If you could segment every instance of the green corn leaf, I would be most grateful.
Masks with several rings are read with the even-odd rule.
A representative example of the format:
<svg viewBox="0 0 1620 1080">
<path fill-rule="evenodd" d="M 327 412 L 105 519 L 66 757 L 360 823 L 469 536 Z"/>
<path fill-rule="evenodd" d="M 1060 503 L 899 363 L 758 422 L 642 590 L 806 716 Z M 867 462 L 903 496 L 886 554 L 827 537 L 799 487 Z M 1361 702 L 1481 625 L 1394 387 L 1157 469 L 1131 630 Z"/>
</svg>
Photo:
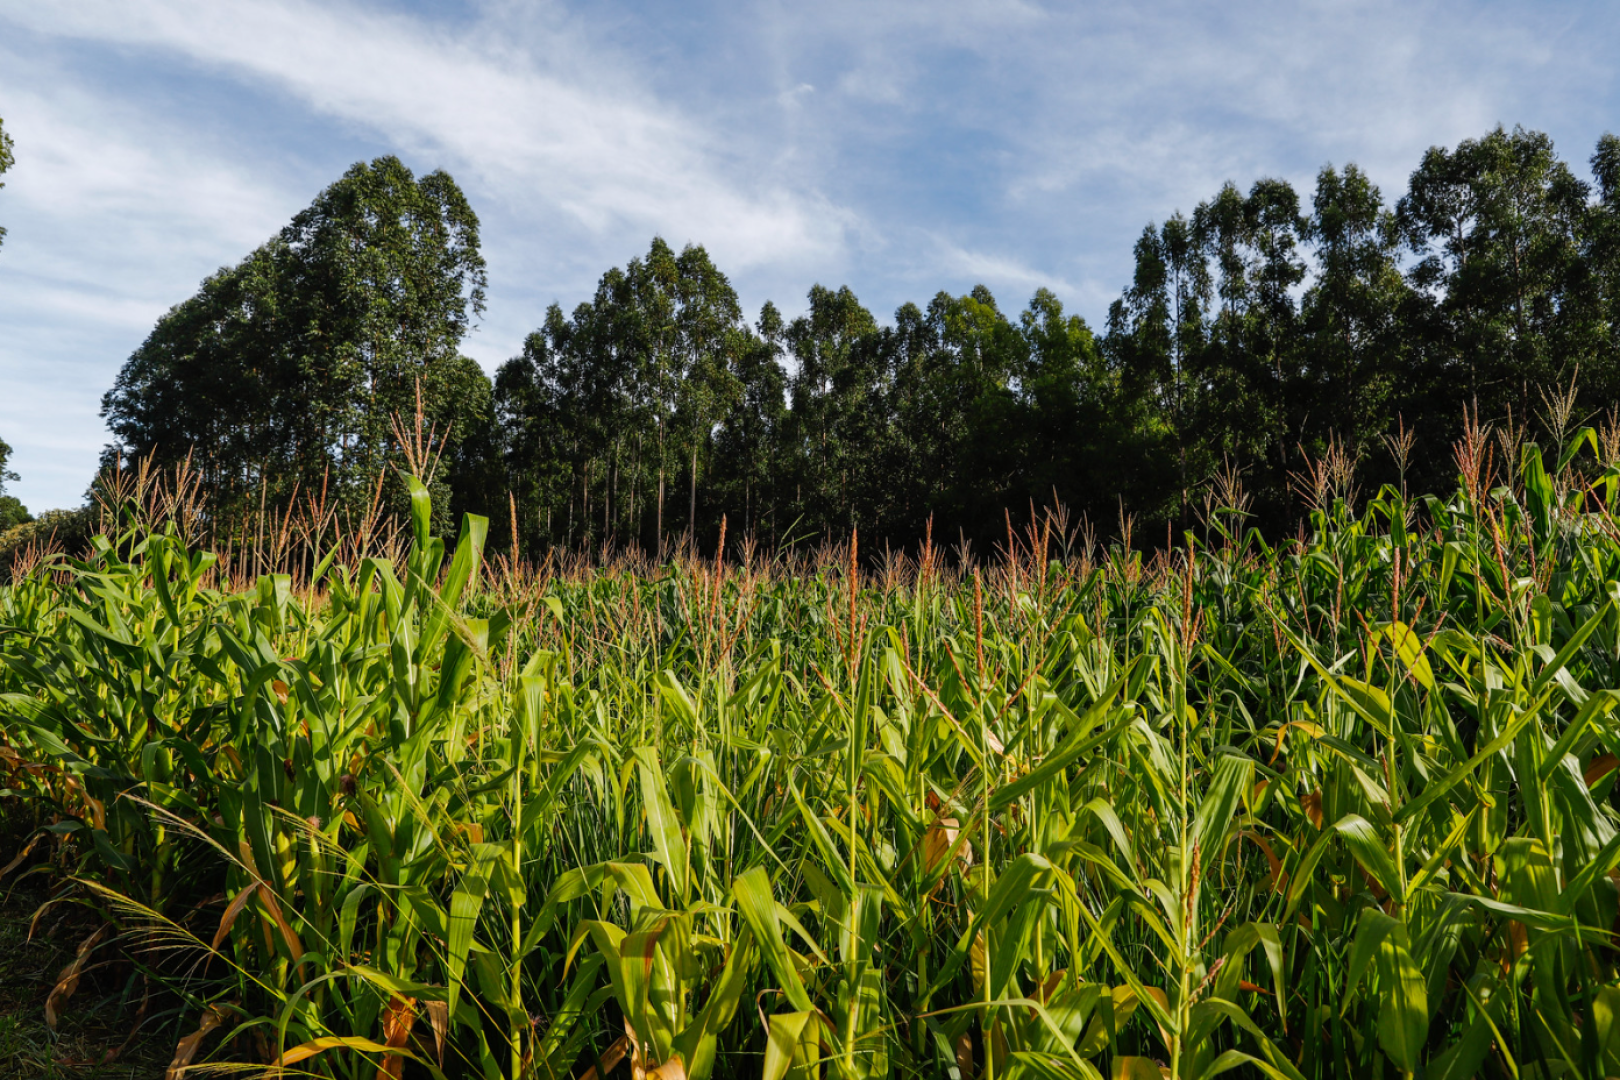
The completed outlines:
<svg viewBox="0 0 1620 1080">
<path fill-rule="evenodd" d="M 777 907 L 769 879 L 763 867 L 753 867 L 733 880 L 732 891 L 742 915 L 767 964 L 796 1011 L 807 1015 L 814 1012 L 814 1007 L 783 939 L 777 916 Z"/>
<path fill-rule="evenodd" d="M 761 1080 L 784 1080 L 791 1068 L 807 1066 L 805 1049 L 807 1031 L 812 1034 L 818 1021 L 816 1012 L 808 1010 L 774 1014 L 769 1017 L 766 1049 L 761 1071 Z"/>
<path fill-rule="evenodd" d="M 1357 861 L 1391 896 L 1397 904 L 1405 902 L 1405 892 L 1400 873 L 1383 839 L 1372 824 L 1356 815 L 1348 815 L 1334 826 Z"/>
<path fill-rule="evenodd" d="M 1397 871 L 1389 854 L 1380 841 L 1373 826 L 1358 815 L 1349 814 L 1322 832 L 1290 875 L 1289 902 L 1282 922 L 1288 922 L 1311 881 L 1315 868 L 1335 836 L 1342 836 L 1359 864 L 1393 896 L 1400 893 Z"/>
<path fill-rule="evenodd" d="M 504 855 L 504 851 L 495 845 L 480 845 L 481 850 L 452 894 L 449 913 L 448 962 L 448 1005 L 452 1014 L 458 1006 L 468 956 L 479 916 L 489 889 L 489 876 L 493 863 Z"/>
<path fill-rule="evenodd" d="M 1379 1044 L 1397 1067 L 1410 1072 L 1419 1067 L 1429 1028 L 1429 1020 L 1426 981 L 1404 944 L 1391 936 L 1383 939 L 1379 951 L 1381 989 L 1377 1027 Z"/>
<path fill-rule="evenodd" d="M 677 1035 L 674 1042 L 675 1053 L 686 1063 L 688 1075 L 692 1077 L 706 1076 L 713 1067 L 721 1033 L 732 1020 L 748 986 L 751 971 L 756 959 L 756 945 L 753 936 L 742 936 L 728 952 L 726 961 L 698 1016 Z"/>
<path fill-rule="evenodd" d="M 1531 705 L 1518 711 L 1500 733 L 1463 764 L 1451 769 L 1443 778 L 1430 780 L 1419 794 L 1404 804 L 1395 814 L 1396 823 L 1404 824 L 1434 801 L 1442 797 L 1491 757 L 1511 745 L 1521 732 L 1538 717 L 1541 706 L 1545 704 L 1553 678 L 1584 644 L 1613 606 L 1613 600 L 1606 602 L 1601 612 L 1588 619 L 1570 638 L 1538 676 L 1529 691 L 1537 698 Z"/>
<path fill-rule="evenodd" d="M 1384 632 L 1390 639 L 1396 656 L 1407 671 L 1420 686 L 1431 691 L 1436 687 L 1432 669 L 1424 652 L 1424 644 L 1419 635 L 1403 622 L 1396 621 L 1385 628 Z"/>
<path fill-rule="evenodd" d="M 648 830 L 652 838 L 657 859 L 666 869 L 676 898 L 683 901 L 689 894 L 689 858 L 686 840 L 669 795 L 666 779 L 660 766 L 655 748 L 644 746 L 633 751 L 638 774 Z"/>
<path fill-rule="evenodd" d="M 991 888 L 988 896 L 959 938 L 924 997 L 931 998 L 956 975 L 969 958 L 973 942 L 979 933 L 998 924 L 1018 907 L 1031 902 L 1032 891 L 1046 887 L 1055 872 L 1052 864 L 1040 855 L 1025 853 L 1012 860 L 1002 871 Z"/>
<path fill-rule="evenodd" d="M 1086 738 L 1083 733 L 1091 729 L 1085 723 L 1037 767 L 1021 778 L 997 789 L 990 799 L 991 813 L 997 813 L 1030 792 L 1050 783 L 1074 762 L 1096 749 L 1109 743 L 1132 723 L 1134 718 L 1127 716 L 1099 734 Z M 1124 683 L 1114 685 L 1104 700 L 1110 702 Z M 1087 713 L 1088 718 L 1102 713 L 1100 702 Z"/>
<path fill-rule="evenodd" d="M 413 475 L 406 475 L 405 479 L 409 492 L 414 545 L 420 551 L 427 549 L 430 540 L 431 520 L 431 497 L 427 488 L 420 479 Z"/>
<path fill-rule="evenodd" d="M 1435 876 L 1443 865 L 1461 845 L 1468 829 L 1475 821 L 1479 808 L 1474 807 L 1467 814 L 1458 817 L 1450 833 L 1434 850 L 1429 858 L 1419 870 L 1409 881 L 1408 892 L 1415 895 Z"/>
<path fill-rule="evenodd" d="M 1233 825 L 1239 803 L 1252 786 L 1253 763 L 1249 758 L 1223 754 L 1214 770 L 1214 776 L 1199 806 L 1192 825 L 1193 841 L 1203 850 L 1206 861 L 1219 858 L 1226 833 Z"/>
</svg>

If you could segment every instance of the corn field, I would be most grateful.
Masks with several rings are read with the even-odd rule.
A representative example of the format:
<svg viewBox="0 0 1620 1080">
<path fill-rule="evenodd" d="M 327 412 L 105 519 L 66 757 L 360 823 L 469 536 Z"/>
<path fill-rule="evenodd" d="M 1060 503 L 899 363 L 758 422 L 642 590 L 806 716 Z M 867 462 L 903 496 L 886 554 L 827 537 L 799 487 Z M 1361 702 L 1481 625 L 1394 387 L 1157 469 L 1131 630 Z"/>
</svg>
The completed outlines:
<svg viewBox="0 0 1620 1080">
<path fill-rule="evenodd" d="M 993 559 L 863 558 L 857 538 L 808 562 L 689 555 L 660 566 L 484 563 L 482 519 L 465 520 L 453 545 L 431 535 L 427 489 L 413 483 L 413 519 L 396 557 L 327 558 L 299 577 L 228 578 L 173 525 L 128 514 L 84 559 L 44 558 L 0 591 L 0 759 L 6 795 L 39 826 L 5 872 L 49 879 L 51 905 L 80 904 L 98 917 L 46 1009 L 63 1021 L 82 972 L 109 963 L 167 996 L 175 1076 L 217 1072 L 334 1077 L 863 1078 L 1592 1077 L 1620 1075 L 1620 725 L 1620 474 L 1599 472 L 1585 431 L 1549 461 L 1531 444 L 1500 477 L 1483 434 L 1458 444 L 1459 487 L 1446 498 L 1322 498 L 1297 539 L 1272 548 L 1227 504 L 1169 552 L 1093 546 L 1051 514 L 1014 528 Z"/>
</svg>

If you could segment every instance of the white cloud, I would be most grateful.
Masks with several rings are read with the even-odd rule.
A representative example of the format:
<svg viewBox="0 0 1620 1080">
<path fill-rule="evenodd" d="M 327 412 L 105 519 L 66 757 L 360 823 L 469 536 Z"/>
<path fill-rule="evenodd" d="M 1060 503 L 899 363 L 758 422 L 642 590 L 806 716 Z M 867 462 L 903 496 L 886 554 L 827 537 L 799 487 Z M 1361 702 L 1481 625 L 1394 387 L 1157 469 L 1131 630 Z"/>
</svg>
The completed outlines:
<svg viewBox="0 0 1620 1080">
<path fill-rule="evenodd" d="M 930 280 L 939 285 L 949 280 L 964 283 L 956 287 L 964 291 L 977 285 L 990 283 L 1017 291 L 999 298 L 999 306 L 1011 318 L 1015 311 L 1011 304 L 1022 304 L 1039 288 L 1044 287 L 1063 295 L 1072 296 L 1080 290 L 1072 283 L 1005 253 L 963 247 L 942 236 L 932 236 L 917 246 L 932 250 L 933 257 L 920 264 L 914 272 L 920 282 Z"/>
<path fill-rule="evenodd" d="M 1358 160 L 1390 189 L 1400 184 L 1426 146 L 1478 135 L 1498 121 L 1550 128 L 1577 117 L 1596 125 L 1614 102 L 1613 48 L 1620 47 L 1620 23 L 1611 7 L 1588 5 L 1355 2 L 1209 4 L 1192 0 L 1143 4 L 872 4 L 831 0 L 829 4 L 773 7 L 769 39 L 798 43 L 783 78 L 814 77 L 817 63 L 835 69 L 843 102 L 824 101 L 823 122 L 836 133 L 854 122 L 878 144 L 917 128 L 943 130 L 942 141 L 982 140 L 985 211 L 998 212 L 1026 204 L 1048 212 L 1060 196 L 1085 197 L 1105 184 L 1112 213 L 1133 201 L 1158 218 L 1209 194 L 1229 177 L 1243 185 L 1265 174 L 1309 180 L 1326 161 Z M 1583 158 L 1590 143 L 1565 148 Z"/>
<path fill-rule="evenodd" d="M 8 84 L 6 125 L 19 144 L 19 166 L 8 175 L 4 196 L 13 239 L 29 249 L 0 265 L 14 274 L 26 260 L 28 276 L 43 287 L 58 286 L 53 303 L 80 304 L 86 291 L 117 282 L 120 289 L 160 290 L 171 284 L 165 271 L 177 263 L 217 267 L 213 260 L 237 257 L 271 236 L 294 203 L 244 163 L 231 163 L 176 128 L 107 99 L 70 87 L 50 95 L 12 90 Z M 49 247 L 37 242 L 48 233 L 57 242 Z M 154 267 L 151 256 L 161 251 L 162 262 Z"/>
</svg>

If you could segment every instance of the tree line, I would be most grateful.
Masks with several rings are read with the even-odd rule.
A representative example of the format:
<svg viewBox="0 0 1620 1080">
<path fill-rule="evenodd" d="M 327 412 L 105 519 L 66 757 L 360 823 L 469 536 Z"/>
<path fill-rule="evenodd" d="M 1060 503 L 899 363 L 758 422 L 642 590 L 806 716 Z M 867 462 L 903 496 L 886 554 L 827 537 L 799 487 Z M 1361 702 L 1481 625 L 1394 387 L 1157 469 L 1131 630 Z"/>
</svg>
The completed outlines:
<svg viewBox="0 0 1620 1080">
<path fill-rule="evenodd" d="M 902 306 L 884 323 L 847 288 L 811 287 L 802 314 L 789 320 L 770 302 L 751 318 L 704 248 L 653 241 L 645 254 L 603 274 L 593 296 L 567 313 L 557 304 L 491 380 L 458 348 L 482 307 L 486 280 L 475 213 L 447 173 L 416 176 L 391 156 L 355 166 L 274 238 L 165 315 L 124 366 L 102 409 L 115 440 L 107 460 L 191 461 L 214 500 L 288 500 L 317 491 L 345 501 L 404 498 L 389 469 L 429 447 L 439 506 L 489 513 L 499 545 L 657 548 L 682 535 L 710 545 L 722 526 L 779 545 L 860 529 L 865 544 L 1002 537 L 1005 518 L 1059 502 L 1107 529 L 1123 510 L 1158 537 L 1195 521 L 1212 477 L 1241 484 L 1257 525 L 1290 532 L 1301 511 L 1301 478 L 1335 461 L 1341 483 L 1449 486 L 1452 444 L 1468 414 L 1502 428 L 1546 435 L 1548 402 L 1576 386 L 1575 418 L 1609 416 L 1620 396 L 1620 138 L 1604 135 L 1581 177 L 1539 132 L 1503 129 L 1425 154 L 1393 203 L 1355 165 L 1322 168 L 1308 194 L 1277 178 L 1224 187 L 1191 211 L 1146 227 L 1134 247 L 1134 276 L 1096 329 L 1042 288 L 1019 311 L 1005 310 L 986 287 Z"/>
</svg>

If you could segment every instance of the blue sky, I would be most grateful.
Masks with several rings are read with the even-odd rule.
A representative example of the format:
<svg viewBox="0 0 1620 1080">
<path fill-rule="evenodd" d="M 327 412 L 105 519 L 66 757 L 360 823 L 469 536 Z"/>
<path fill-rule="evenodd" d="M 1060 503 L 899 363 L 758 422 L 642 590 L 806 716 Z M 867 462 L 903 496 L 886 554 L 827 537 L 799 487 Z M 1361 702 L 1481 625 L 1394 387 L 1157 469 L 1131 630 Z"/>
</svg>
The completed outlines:
<svg viewBox="0 0 1620 1080">
<path fill-rule="evenodd" d="M 1581 175 L 1598 136 L 1620 124 L 1620 9 L 1603 2 L 988 3 L 629 3 L 150 0 L 0 0 L 0 114 L 18 149 L 0 202 L 0 435 L 14 447 L 15 493 L 33 510 L 78 503 L 108 436 L 97 415 L 100 396 L 156 319 L 208 275 L 262 243 L 354 161 L 394 152 L 419 172 L 441 167 L 455 175 L 480 214 L 490 275 L 489 312 L 464 347 L 489 370 L 514 353 L 552 300 L 569 307 L 588 296 L 602 271 L 644 251 L 652 235 L 705 244 L 753 311 L 768 297 L 791 315 L 812 283 L 847 284 L 882 318 L 901 303 L 984 283 L 1014 312 L 1043 284 L 1095 325 L 1130 276 L 1130 247 L 1144 225 L 1210 197 L 1223 182 L 1286 177 L 1307 197 L 1321 165 L 1358 162 L 1393 200 L 1424 149 L 1516 123 L 1548 132 Z"/>
</svg>

